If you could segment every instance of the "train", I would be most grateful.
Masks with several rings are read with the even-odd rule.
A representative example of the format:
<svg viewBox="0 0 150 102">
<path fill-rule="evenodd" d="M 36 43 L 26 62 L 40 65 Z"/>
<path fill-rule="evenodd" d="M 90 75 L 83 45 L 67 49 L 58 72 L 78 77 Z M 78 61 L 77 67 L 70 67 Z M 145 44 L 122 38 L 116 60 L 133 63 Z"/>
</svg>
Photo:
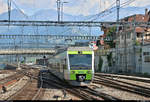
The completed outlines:
<svg viewBox="0 0 150 102">
<path fill-rule="evenodd" d="M 65 62 L 66 67 L 60 70 L 58 70 L 62 73 L 57 75 L 58 76 L 61 78 L 63 78 L 67 81 L 72 85 L 79 86 L 84 86 L 89 85 L 92 81 L 94 77 L 94 52 L 92 48 L 91 50 L 91 48 L 87 46 L 88 47 L 69 47 L 66 52 L 65 57 L 66 55 Z"/>
<path fill-rule="evenodd" d="M 94 53 L 93 49 L 92 49 L 88 47 L 70 47 L 69 49 L 68 47 L 67 54 L 67 64 L 68 76 L 66 78 L 70 83 L 74 85 L 78 85 L 80 86 L 89 84 L 92 80 L 94 75 Z"/>
</svg>

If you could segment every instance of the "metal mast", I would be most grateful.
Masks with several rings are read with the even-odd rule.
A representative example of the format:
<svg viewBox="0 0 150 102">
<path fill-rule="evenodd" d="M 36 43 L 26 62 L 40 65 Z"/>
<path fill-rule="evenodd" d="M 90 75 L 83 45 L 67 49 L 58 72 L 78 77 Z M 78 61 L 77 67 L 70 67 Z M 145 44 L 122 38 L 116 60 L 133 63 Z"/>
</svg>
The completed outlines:
<svg viewBox="0 0 150 102">
<path fill-rule="evenodd" d="M 118 59 L 119 61 L 118 56 L 118 51 L 119 43 L 118 45 L 119 41 L 119 38 L 120 40 L 119 35 L 119 26 L 117 26 L 116 35 L 116 41 L 117 39 L 116 46 L 116 71 L 118 71 L 118 66 L 119 68 L 118 64 L 119 66 L 119 62 Z M 120 0 L 116 0 L 117 14 L 117 23 L 119 23 L 119 16 L 120 4 Z"/>
<path fill-rule="evenodd" d="M 58 18 L 58 22 L 60 22 L 60 11 L 61 1 L 59 0 L 57 0 L 57 6 Z"/>
<path fill-rule="evenodd" d="M 65 7 L 63 7 L 65 3 L 69 3 L 67 2 L 63 2 L 59 3 L 61 4 L 61 21 L 63 21 L 63 8 Z"/>
<path fill-rule="evenodd" d="M 120 5 L 120 0 L 116 0 L 117 12 L 117 22 L 119 22 L 119 17 Z"/>
<path fill-rule="evenodd" d="M 8 10 L 8 21 L 10 21 L 11 9 L 11 0 L 7 0 Z"/>
</svg>

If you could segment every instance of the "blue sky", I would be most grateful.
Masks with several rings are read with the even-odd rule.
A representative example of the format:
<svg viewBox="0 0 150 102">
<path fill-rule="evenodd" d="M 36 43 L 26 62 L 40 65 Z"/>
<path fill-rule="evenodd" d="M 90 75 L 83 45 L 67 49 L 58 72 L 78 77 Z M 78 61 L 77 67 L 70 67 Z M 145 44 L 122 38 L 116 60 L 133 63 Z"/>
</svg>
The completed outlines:
<svg viewBox="0 0 150 102">
<path fill-rule="evenodd" d="M 64 12 L 72 15 L 83 15 L 85 16 L 95 14 L 101 11 L 102 11 L 108 7 L 113 3 L 115 3 L 116 0 L 60 0 L 62 1 L 66 1 L 70 3 L 64 4 Z M 31 15 L 37 11 L 43 9 L 52 9 L 56 10 L 56 0 L 13 0 L 18 6 L 23 11 L 29 15 Z M 150 5 L 150 0 L 135 0 L 134 2 L 127 6 L 129 6 L 142 7 Z M 7 0 L 0 0 L 0 13 L 6 12 L 7 10 Z M 122 3 L 126 1 L 129 1 L 127 0 L 121 0 L 121 4 Z M 14 9 L 14 6 L 13 7 Z"/>
</svg>

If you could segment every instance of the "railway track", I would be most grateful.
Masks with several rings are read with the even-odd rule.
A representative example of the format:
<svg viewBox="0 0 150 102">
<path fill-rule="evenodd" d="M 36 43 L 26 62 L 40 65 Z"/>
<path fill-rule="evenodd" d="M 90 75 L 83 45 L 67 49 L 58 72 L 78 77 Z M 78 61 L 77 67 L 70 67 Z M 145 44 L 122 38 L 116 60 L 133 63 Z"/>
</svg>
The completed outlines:
<svg viewBox="0 0 150 102">
<path fill-rule="evenodd" d="M 70 93 L 82 99 L 86 99 L 91 100 L 91 98 L 86 95 L 83 94 L 83 95 L 80 94 L 82 93 L 78 90 L 71 89 L 73 88 L 71 86 L 66 84 L 66 82 L 65 82 L 62 80 L 61 80 L 53 75 L 54 74 L 50 74 L 50 76 L 49 77 L 51 78 L 49 78 L 43 77 L 43 82 L 48 85 L 52 87 L 65 90 Z"/>
<path fill-rule="evenodd" d="M 73 94 L 75 96 L 79 97 L 80 99 L 87 100 L 121 100 L 117 98 L 106 94 L 101 92 L 99 92 L 89 87 L 76 87 L 72 86 L 69 84 L 64 80 L 60 79 L 55 75 L 51 73 L 49 73 L 49 77 L 48 79 L 46 75 L 45 78 L 43 74 L 38 75 L 39 71 L 37 70 L 35 70 L 35 73 L 27 72 L 22 72 L 24 75 L 30 77 L 30 79 L 23 88 L 18 91 L 12 95 L 8 98 L 6 99 L 9 100 L 40 100 L 42 97 L 44 93 L 44 89 L 42 88 L 43 84 L 46 84 L 53 87 L 65 90 L 69 93 Z M 40 80 L 39 86 L 41 87 L 37 87 L 38 85 L 38 80 Z"/>
<path fill-rule="evenodd" d="M 49 79 L 44 78 L 46 79 L 44 79 L 48 84 L 53 86 L 59 88 L 63 89 L 72 94 L 82 99 L 87 100 L 121 100 L 118 98 L 116 98 L 110 95 L 105 94 L 101 92 L 99 92 L 89 87 L 75 87 L 66 82 L 66 81 L 59 78 L 55 75 L 52 73 L 50 73 L 53 77 L 57 79 L 57 81 L 55 80 L 56 81 Z"/>
<path fill-rule="evenodd" d="M 102 92 L 99 92 L 89 87 L 85 87 L 87 88 L 83 88 L 81 89 L 96 96 L 99 97 L 103 98 L 105 100 L 121 100 L 121 99 L 114 97 L 110 95 L 106 94 Z"/>
<path fill-rule="evenodd" d="M 96 74 L 93 82 L 93 83 L 100 84 L 105 86 L 114 88 L 129 92 L 143 96 L 148 97 L 150 97 L 150 88 L 134 84 L 118 80 L 115 80 L 111 77 L 104 76 L 100 75 L 97 76 Z"/>
<path fill-rule="evenodd" d="M 98 98 L 92 96 L 88 94 L 87 94 L 80 89 L 76 89 L 70 86 L 68 86 L 65 84 L 64 84 L 61 82 L 56 81 L 48 79 L 44 79 L 44 82 L 51 86 L 55 88 L 62 89 L 80 98 L 86 100 L 97 100 Z"/>
<path fill-rule="evenodd" d="M 146 83 L 150 83 L 150 78 L 146 78 L 134 76 L 130 76 L 120 75 L 111 74 L 99 73 L 95 73 L 95 76 L 101 76 L 99 77 L 103 76 L 107 77 L 118 78 L 130 80 L 138 81 Z"/>
<path fill-rule="evenodd" d="M 30 77 L 30 81 L 29 79 L 25 86 L 24 87 L 6 99 L 9 100 L 39 100 L 40 98 L 40 96 L 41 98 L 43 94 L 42 94 L 44 90 L 42 88 L 42 84 L 40 84 L 40 88 L 38 88 L 38 72 L 39 71 L 35 70 L 35 73 L 32 74 L 28 72 L 24 72 L 24 75 Z"/>
<path fill-rule="evenodd" d="M 21 71 L 16 71 L 16 73 L 7 77 L 0 79 L 0 90 L 4 84 L 4 86 L 7 86 L 13 83 L 14 82 L 15 82 L 24 77 L 24 74 L 23 73 L 27 71 L 25 70 Z"/>
<path fill-rule="evenodd" d="M 23 65 L 20 66 L 24 69 L 22 70 L 13 70 L 10 72 L 17 72 L 15 74 L 8 76 L 4 78 L 0 79 L 0 89 L 2 85 L 6 85 L 5 84 L 14 80 L 18 80 L 24 76 L 24 72 L 28 72 L 30 69 L 27 68 L 27 66 Z M 5 70 L 4 72 L 6 72 Z"/>
</svg>

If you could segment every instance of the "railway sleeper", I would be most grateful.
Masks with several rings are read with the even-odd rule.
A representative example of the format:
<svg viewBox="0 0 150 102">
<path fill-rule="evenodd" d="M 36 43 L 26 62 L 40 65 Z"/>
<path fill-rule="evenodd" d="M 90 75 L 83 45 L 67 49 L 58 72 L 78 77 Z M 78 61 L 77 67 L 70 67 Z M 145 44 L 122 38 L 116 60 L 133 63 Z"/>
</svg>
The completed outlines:
<svg viewBox="0 0 150 102">
<path fill-rule="evenodd" d="M 117 80 L 103 76 L 103 78 L 107 79 L 111 81 L 115 81 L 118 82 L 132 86 L 139 88 L 139 90 L 143 90 L 149 92 L 150 92 L 150 88 L 138 85 L 126 82 L 118 80 Z M 95 78 L 100 79 L 100 78 L 95 76 Z"/>
<path fill-rule="evenodd" d="M 115 88 L 118 89 L 129 92 L 133 93 L 147 97 L 150 97 L 150 95 L 146 93 L 141 92 L 136 90 L 130 89 L 126 86 L 123 86 L 119 84 L 120 85 L 112 83 L 111 83 L 107 81 L 94 80 L 93 83 L 105 85 L 104 86 Z"/>
</svg>

